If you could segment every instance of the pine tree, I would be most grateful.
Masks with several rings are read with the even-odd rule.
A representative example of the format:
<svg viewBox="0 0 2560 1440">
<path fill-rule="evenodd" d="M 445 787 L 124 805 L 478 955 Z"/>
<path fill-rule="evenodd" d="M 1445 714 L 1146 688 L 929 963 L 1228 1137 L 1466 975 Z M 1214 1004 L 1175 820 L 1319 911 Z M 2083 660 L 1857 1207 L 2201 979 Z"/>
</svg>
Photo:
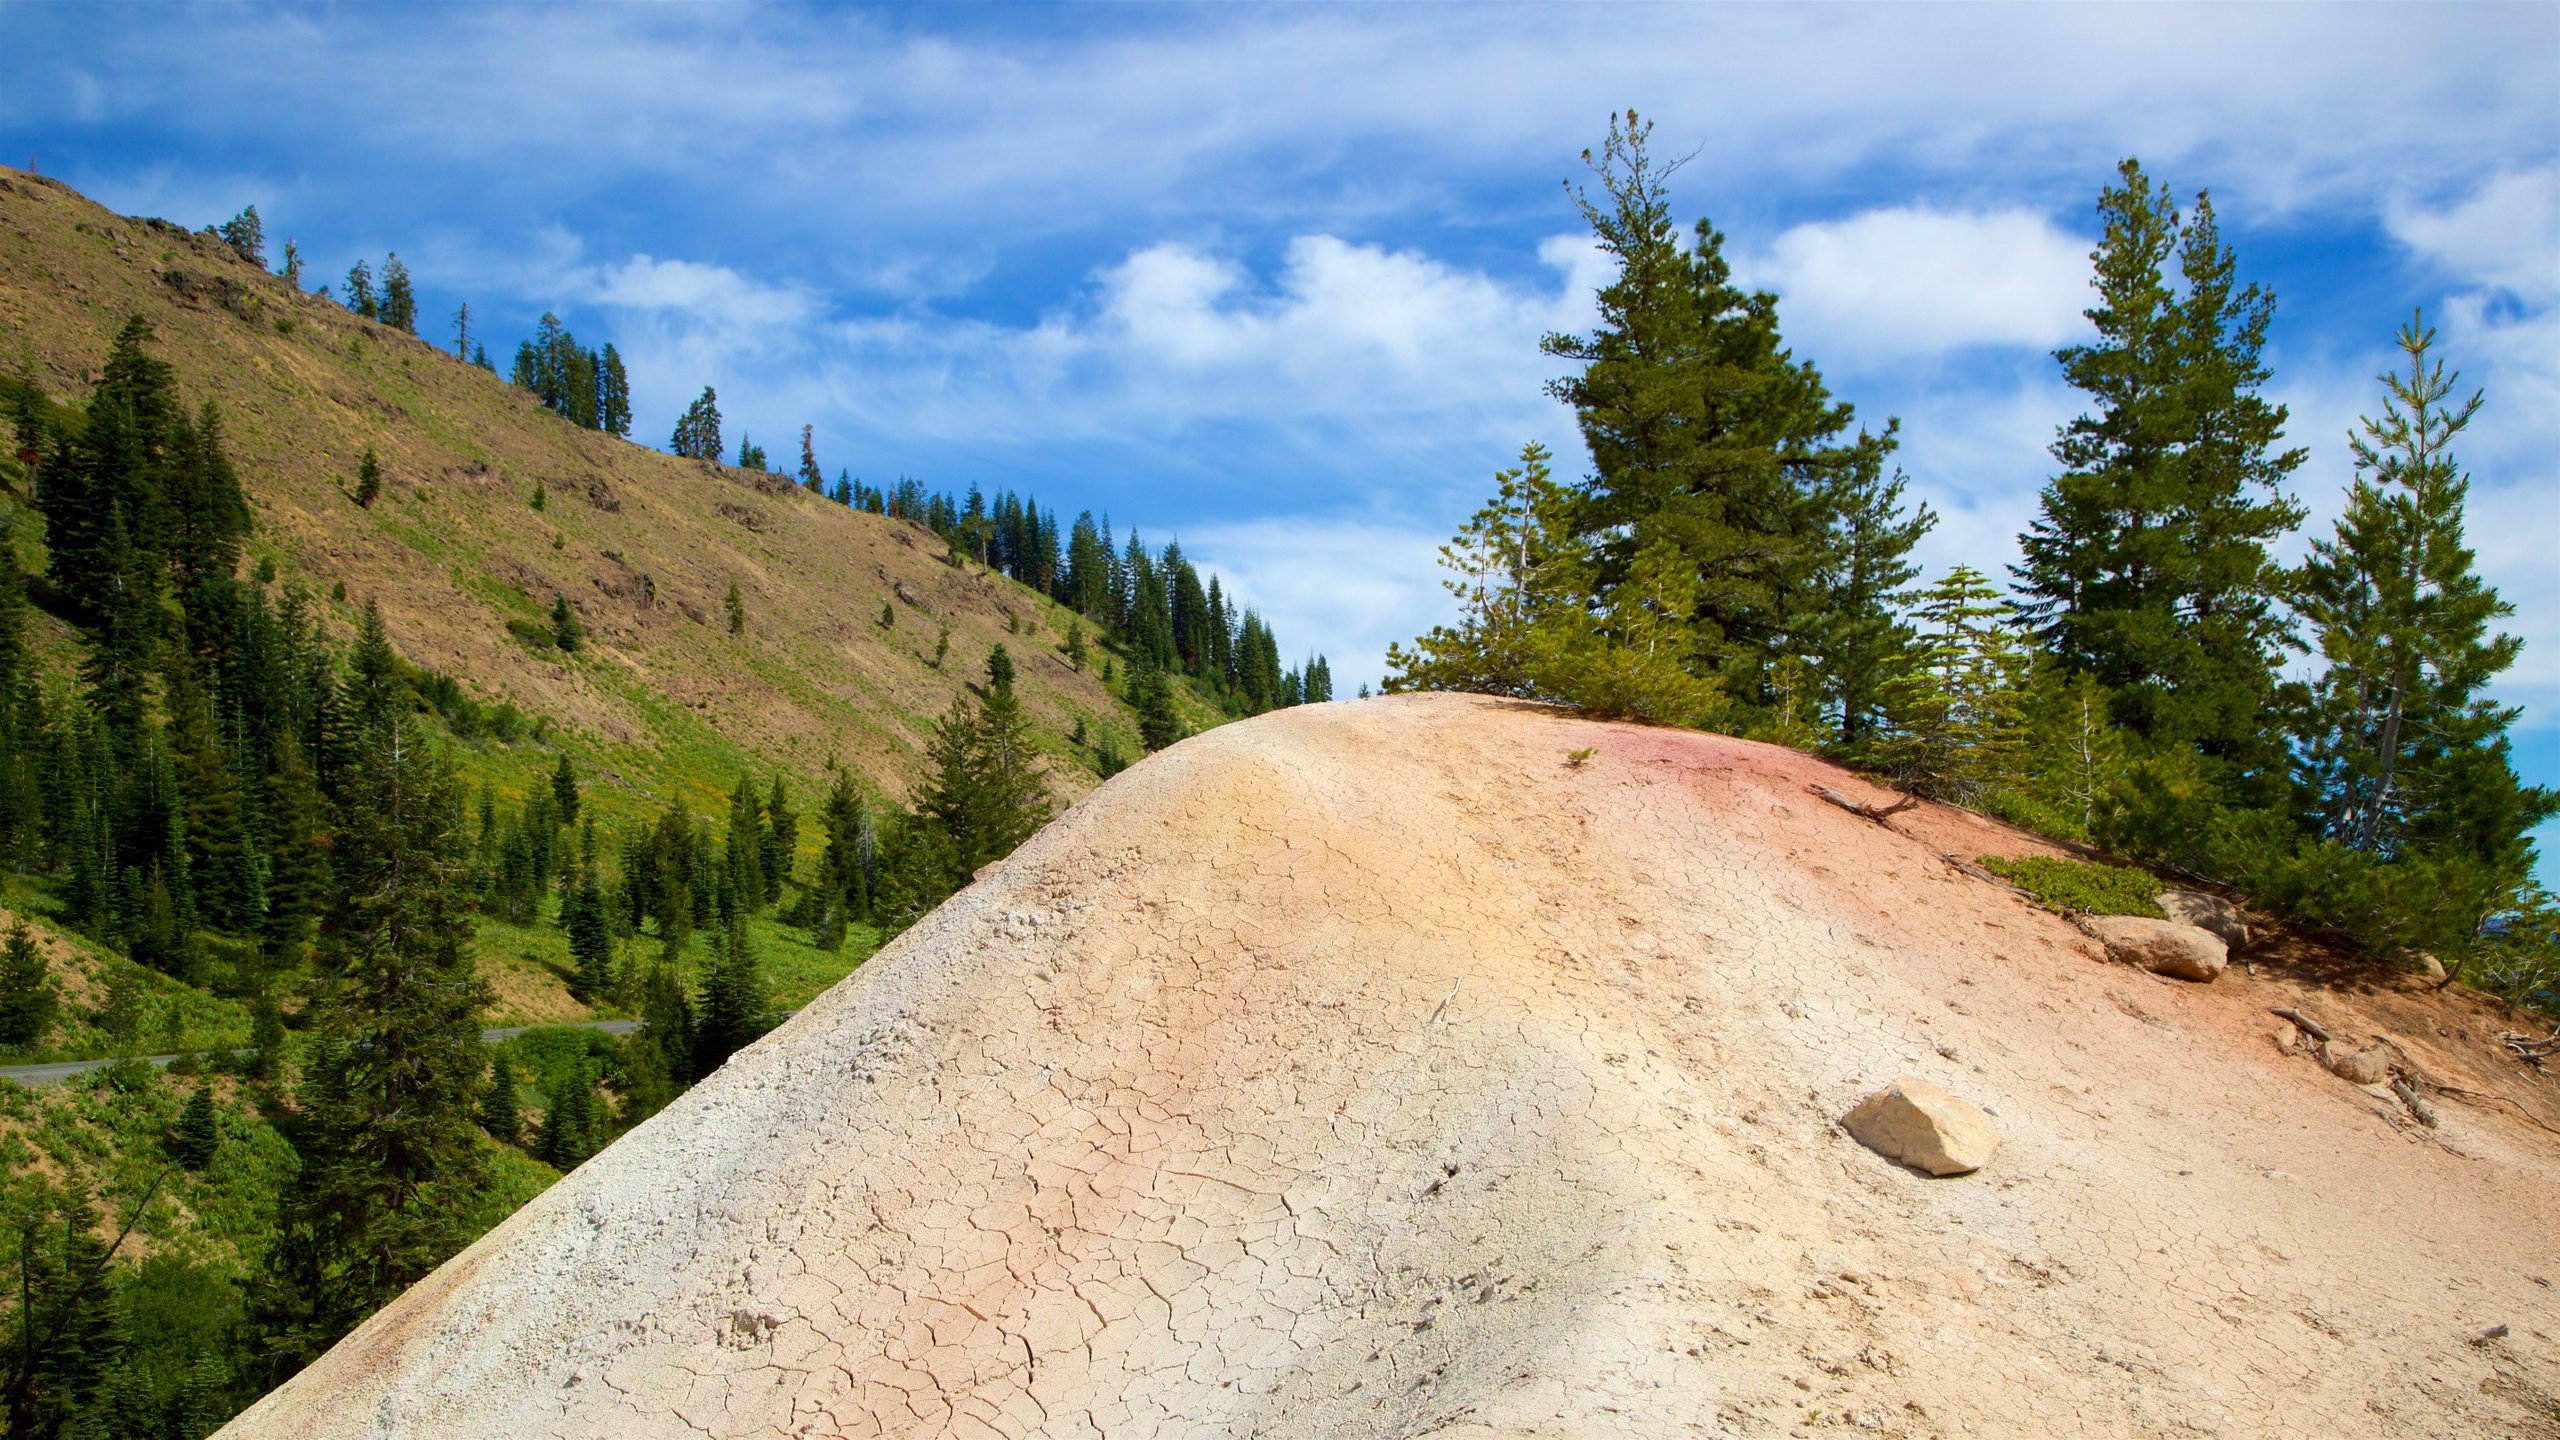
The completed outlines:
<svg viewBox="0 0 2560 1440">
<path fill-rule="evenodd" d="M 199 1084 L 193 1091 L 178 1123 L 170 1149 L 171 1157 L 187 1170 L 200 1171 L 210 1164 L 219 1149 L 221 1137 L 216 1109 L 210 1087 Z"/>
<path fill-rule="evenodd" d="M 355 313 L 369 319 L 379 317 L 380 309 L 370 270 L 363 260 L 359 258 L 351 267 L 345 279 L 345 307 Z"/>
<path fill-rule="evenodd" d="M 1174 702 L 1171 679 L 1152 664 L 1141 664 L 1132 672 L 1132 700 L 1138 711 L 1141 742 L 1150 752 L 1166 748 L 1184 738 L 1185 728 Z"/>
<path fill-rule="evenodd" d="M 273 1260 L 258 1303 L 270 1349 L 287 1364 L 302 1363 L 459 1248 L 481 1171 L 476 1112 L 486 1061 L 477 1017 L 489 998 L 472 960 L 468 862 L 458 783 L 410 722 L 386 716 L 369 723 L 338 810 L 334 852 L 338 879 L 312 1002 L 313 1053 L 300 1088 L 296 1145 L 302 1167 L 280 1198 Z"/>
<path fill-rule="evenodd" d="M 382 292 L 379 307 L 380 320 L 391 327 L 414 335 L 416 327 L 416 299 L 409 272 L 394 252 L 386 260 L 382 273 Z"/>
<path fill-rule="evenodd" d="M 597 427 L 609 434 L 628 439 L 632 428 L 629 380 L 623 361 L 613 345 L 609 343 L 603 347 L 598 364 Z"/>
<path fill-rule="evenodd" d="M 721 420 L 714 388 L 707 386 L 704 391 L 679 418 L 669 445 L 670 452 L 680 457 L 717 462 L 722 452 Z"/>
<path fill-rule="evenodd" d="M 823 489 L 824 477 L 814 456 L 813 441 L 814 426 L 804 424 L 801 439 L 801 454 L 798 475 L 799 482 L 806 488 L 814 491 Z"/>
<path fill-rule="evenodd" d="M 2481 391 L 2451 405 L 2458 378 L 2427 355 L 2436 337 L 2419 317 L 2395 336 L 2409 369 L 2380 377 L 2386 393 L 2381 419 L 2365 418 L 2351 440 L 2357 473 L 2332 539 L 2315 540 L 2296 581 L 2296 606 L 2310 626 L 2327 670 L 2312 688 L 2302 739 L 2305 778 L 2323 834 L 2358 851 L 2388 854 L 2428 827 L 2429 813 L 2456 797 L 2440 793 L 2449 776 L 2429 771 L 2477 747 L 2503 748 L 2503 733 L 2519 712 L 2488 701 L 2480 692 L 2515 660 L 2522 643 L 2512 635 L 2489 635 L 2490 624 L 2514 612 L 2476 573 L 2462 522 L 2468 486 L 2449 449 L 2483 403 Z"/>
<path fill-rule="evenodd" d="M 2266 547 L 2299 523 L 2303 511 L 2282 489 L 2304 452 L 2277 449 L 2287 412 L 2258 394 L 2269 377 L 2261 357 L 2275 301 L 2260 285 L 2237 287 L 2233 253 L 2222 244 L 2207 195 L 2183 221 L 2169 195 L 2129 159 L 2098 203 L 2105 230 L 2093 257 L 2097 341 L 2056 352 L 2066 378 L 2098 407 L 2064 426 L 2052 450 L 2066 471 L 2048 483 L 2016 569 L 2038 639 L 2071 669 L 2091 671 L 2108 688 L 2117 720 L 2144 738 L 2197 749 L 2235 779 L 2270 776 L 2282 767 L 2279 741 L 2262 721 L 2273 692 L 2276 651 L 2287 637 L 2276 603 L 2281 579 Z"/>
<path fill-rule="evenodd" d="M 1990 793 L 2016 785 L 2026 756 L 2029 655 L 2008 602 L 1980 571 L 1959 565 L 1919 595 L 1916 610 L 1920 623 L 1915 665 L 1889 685 L 1885 704 L 1894 732 L 1878 746 L 1879 756 L 1904 790 L 1974 804 Z"/>
<path fill-rule="evenodd" d="M 1853 753 L 1871 737 L 1893 680 L 1907 667 L 1912 641 L 1910 629 L 1895 611 L 1920 568 L 1910 558 L 1911 549 L 1936 526 L 1936 513 L 1925 503 L 1906 513 L 1902 498 L 1906 478 L 1899 471 L 1885 477 L 1879 465 L 1861 465 L 1846 479 L 1834 511 L 1834 535 L 1820 580 L 1830 599 L 1806 628 L 1812 669 L 1821 677 L 1823 698 L 1832 709 L 1836 739 Z"/>
<path fill-rule="evenodd" d="M 1610 592 L 1633 577 L 1640 557 L 1665 544 L 1693 576 L 1682 584 L 1688 607 L 1643 663 L 1595 651 L 1586 670 L 1625 679 L 1668 662 L 1710 680 L 1747 705 L 1768 703 L 1767 676 L 1785 654 L 1800 654 L 1830 599 L 1824 587 L 1840 491 L 1846 478 L 1878 465 L 1895 444 L 1893 427 L 1848 439 L 1853 409 L 1832 399 L 1815 367 L 1794 358 L 1780 342 L 1775 296 L 1734 286 L 1718 232 L 1701 220 L 1685 249 L 1671 219 L 1665 184 L 1679 165 L 1658 163 L 1647 150 L 1651 126 L 1632 113 L 1613 119 L 1598 159 L 1585 152 L 1603 195 L 1573 191 L 1577 206 L 1619 269 L 1597 296 L 1600 325 L 1590 336 L 1548 335 L 1542 349 L 1581 368 L 1549 385 L 1551 393 L 1573 406 L 1596 469 L 1574 512 L 1573 538 L 1587 549 L 1594 611 L 1651 612 L 1669 581 L 1652 560 L 1654 598 L 1616 602 Z"/>
<path fill-rule="evenodd" d="M 584 1060 L 575 1063 L 556 1094 L 550 1096 L 535 1147 L 537 1157 L 565 1173 L 596 1153 L 600 1127 L 596 1112 L 595 1075 Z"/>
<path fill-rule="evenodd" d="M 800 817 L 791 808 L 782 776 L 776 773 L 764 805 L 764 823 L 758 837 L 763 874 L 764 891 L 769 903 L 779 903 L 793 877 Z"/>
<path fill-rule="evenodd" d="M 265 266 L 263 226 L 255 205 L 250 204 L 219 228 L 220 237 L 242 260 L 263 270 Z"/>
<path fill-rule="evenodd" d="M 573 762 L 569 754 L 564 750 L 558 757 L 550 781 L 550 788 L 555 808 L 562 824 L 576 826 L 580 819 L 581 793 Z"/>
<path fill-rule="evenodd" d="M 381 471 L 376 451 L 369 445 L 362 454 L 353 498 L 360 508 L 370 508 L 381 493 Z"/>
<path fill-rule="evenodd" d="M 455 339 L 455 357 L 468 363 L 471 354 L 470 311 L 467 301 L 458 306 L 453 320 Z"/>
<path fill-rule="evenodd" d="M 1459 603 L 1459 618 L 1455 626 L 1436 626 L 1410 648 L 1389 646 L 1387 690 L 1442 690 L 1525 697 L 1541 693 L 1533 673 L 1532 627 L 1556 599 L 1553 571 L 1565 538 L 1567 496 L 1548 470 L 1549 451 L 1534 440 L 1522 448 L 1519 465 L 1495 473 L 1495 495 L 1440 552 L 1440 565 L 1454 577 L 1441 582 Z"/>
<path fill-rule="evenodd" d="M 695 1037 L 694 1074 L 707 1076 L 731 1056 L 762 1034 L 766 1000 L 760 966 L 748 937 L 744 912 L 736 912 L 724 929 L 721 946 L 707 977 L 699 1005 L 699 1020 Z"/>
<path fill-rule="evenodd" d="M 556 593 L 550 617 L 552 633 L 555 644 L 563 651 L 574 652 L 580 648 L 584 633 L 583 626 L 563 594 Z"/>
<path fill-rule="evenodd" d="M 591 1006 L 613 992 L 611 924 L 599 880 L 590 870 L 568 896 L 563 920 L 574 965 L 568 987 L 573 998 Z"/>
<path fill-rule="evenodd" d="M 31 1049 L 39 1044 L 52 1023 L 58 1002 L 47 964 L 23 918 L 14 924 L 0 953 L 0 1046 Z"/>
<path fill-rule="evenodd" d="M 742 634 L 746 625 L 746 611 L 734 573 L 729 579 L 725 602 L 728 633 L 734 636 Z"/>
</svg>

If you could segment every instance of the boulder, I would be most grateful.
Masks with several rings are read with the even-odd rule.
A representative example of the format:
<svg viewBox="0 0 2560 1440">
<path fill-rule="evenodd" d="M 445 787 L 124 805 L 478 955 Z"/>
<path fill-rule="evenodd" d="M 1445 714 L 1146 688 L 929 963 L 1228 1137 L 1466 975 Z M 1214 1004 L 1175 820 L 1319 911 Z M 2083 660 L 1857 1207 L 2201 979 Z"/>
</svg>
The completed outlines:
<svg viewBox="0 0 2560 1440">
<path fill-rule="evenodd" d="M 2221 939 L 2229 950 L 2238 951 L 2246 946 L 2250 937 L 2250 928 L 2238 907 L 2222 897 L 2191 890 L 2167 890 L 2158 894 L 2156 903 L 2170 920 L 2206 930 Z"/>
<path fill-rule="evenodd" d="M 1989 1162 L 1997 1146 L 1997 1134 L 1985 1112 L 1926 1080 L 1905 1077 L 1865 1099 L 1843 1117 L 1842 1124 L 1850 1135 L 1881 1155 L 1938 1177 L 1974 1172 Z"/>
<path fill-rule="evenodd" d="M 2390 1055 L 2386 1047 L 2378 1043 L 2358 1050 L 2334 1040 L 2321 1045 L 2320 1056 L 2323 1065 L 2339 1077 L 2357 1085 L 2372 1085 L 2381 1083 L 2388 1076 Z"/>
<path fill-rule="evenodd" d="M 2412 957 L 2412 968 L 2417 982 L 2427 985 L 2440 985 L 2447 979 L 2447 972 L 2441 961 L 2433 953 L 2419 952 Z"/>
<path fill-rule="evenodd" d="M 2210 983 L 2227 967 L 2228 948 L 2222 938 L 2202 928 L 2173 921 L 2125 916 L 2089 916 L 2082 922 L 2085 930 L 2103 943 L 2111 959 L 2175 978 Z"/>
</svg>

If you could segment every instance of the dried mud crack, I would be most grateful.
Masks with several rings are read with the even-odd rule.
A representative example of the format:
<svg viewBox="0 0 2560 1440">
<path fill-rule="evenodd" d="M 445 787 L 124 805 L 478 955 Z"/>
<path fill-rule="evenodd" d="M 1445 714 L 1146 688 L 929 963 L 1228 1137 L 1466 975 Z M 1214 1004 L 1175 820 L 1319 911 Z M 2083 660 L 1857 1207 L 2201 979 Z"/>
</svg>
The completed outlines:
<svg viewBox="0 0 2560 1440">
<path fill-rule="evenodd" d="M 236 1421 L 224 1436 L 1046 1436 L 2009 1435 L 2560 1434 L 2560 1149 L 2515 1115 L 2449 1103 L 2426 1141 L 2387 1124 L 2371 1096 L 2265 1043 L 2275 986 L 2238 972 L 2195 988 L 2114 966 L 2077 930 L 1942 860 L 2036 842 L 1933 806 L 1872 824 L 1808 791 L 1874 792 L 1807 756 L 1715 736 L 1588 723 L 1534 707 L 1447 696 L 1289 710 L 1187 741 L 1108 784 L 794 1020 L 539 1199 Z M 1907 1074 L 1983 1105 L 1999 1125 L 1998 1157 L 1975 1175 L 1937 1181 L 1881 1160 L 1836 1123 L 1863 1095 Z"/>
</svg>

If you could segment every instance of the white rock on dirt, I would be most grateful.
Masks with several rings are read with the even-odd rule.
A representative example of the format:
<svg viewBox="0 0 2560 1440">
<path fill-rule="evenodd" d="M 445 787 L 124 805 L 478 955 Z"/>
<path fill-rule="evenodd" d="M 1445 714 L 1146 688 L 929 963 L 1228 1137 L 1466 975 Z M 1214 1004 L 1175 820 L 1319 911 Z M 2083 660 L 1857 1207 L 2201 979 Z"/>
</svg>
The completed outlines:
<svg viewBox="0 0 2560 1440">
<path fill-rule="evenodd" d="M 1984 1111 L 1926 1080 L 1906 1077 L 1866 1098 L 1843 1117 L 1842 1126 L 1861 1143 L 1885 1157 L 1941 1177 L 1971 1173 L 1988 1164 L 1998 1145 L 1996 1130 Z"/>
<path fill-rule="evenodd" d="M 2083 927 L 2103 943 L 2111 959 L 2175 978 L 2210 983 L 2227 969 L 2228 948 L 2222 939 L 2209 931 L 2180 922 L 2130 916 L 2086 916 Z"/>
<path fill-rule="evenodd" d="M 2204 892 L 2180 889 L 2162 891 L 2156 898 L 2156 903 L 2170 920 L 2206 930 L 2220 938 L 2231 952 L 2245 948 L 2250 938 L 2250 928 L 2241 911 L 2229 900 Z"/>
<path fill-rule="evenodd" d="M 2311 1068 L 2264 1051 L 2252 1003 L 2201 987 L 2164 1017 L 2105 1000 L 2068 924 L 1939 863 L 2017 841 L 1983 816 L 1922 804 L 1880 827 L 1807 794 L 1857 782 L 1814 757 L 1718 735 L 1590 721 L 1519 702 L 1435 695 L 1292 708 L 1207 732 L 1134 765 L 672 1105 L 561 1180 L 231 1424 L 226 1440 L 784 1440 L 788 1437 L 1445 1440 L 1785 1433 L 1812 1410 L 1972 1440 L 2194 1433 L 2440 1437 L 2547 1429 L 2560 1355 L 2509 1346 L 2495 1388 L 2441 1383 L 2479 1356 L 2461 1339 L 2498 1314 L 2539 1313 L 2560 1191 L 2560 1145 L 2496 1109 L 2466 1117 L 2494 1165 L 2409 1143 Z M 1999 1157 L 1977 1181 L 1885 1185 L 1808 1095 L 1860 1095 L 1943 1046 L 2003 1097 Z M 2410 1245 L 2411 1214 L 2461 1243 Z"/>
</svg>

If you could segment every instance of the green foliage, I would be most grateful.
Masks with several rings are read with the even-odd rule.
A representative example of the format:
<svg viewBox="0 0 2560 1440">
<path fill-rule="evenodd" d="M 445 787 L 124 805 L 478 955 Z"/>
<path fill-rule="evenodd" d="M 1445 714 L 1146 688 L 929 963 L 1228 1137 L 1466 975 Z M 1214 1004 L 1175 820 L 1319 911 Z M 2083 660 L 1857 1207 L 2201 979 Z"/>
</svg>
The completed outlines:
<svg viewBox="0 0 2560 1440">
<path fill-rule="evenodd" d="M 2505 732 L 2521 713 L 2482 693 L 2519 655 L 2521 640 L 2488 628 L 2515 611 L 2475 573 L 2462 522 L 2468 484 L 2449 450 L 2483 403 L 2480 392 L 2449 406 L 2458 379 L 2428 357 L 2435 333 L 2415 317 L 2395 338 L 2408 363 L 2405 374 L 2386 374 L 2382 419 L 2366 418 L 2354 443 L 2356 474 L 2332 539 L 2312 541 L 2312 555 L 2296 577 L 2297 606 L 2311 626 L 2326 670 L 2296 694 L 2299 776 L 2311 823 L 2321 837 L 2367 854 L 2464 853 L 2522 883 L 2527 869 L 2525 833 L 2560 806 L 2560 797 L 2518 786 L 2507 760 Z"/>
<path fill-rule="evenodd" d="M 1612 123 L 1599 155 L 1584 154 L 1602 193 L 1575 192 L 1577 207 L 1618 269 L 1596 295 L 1599 326 L 1588 336 L 1549 335 L 1541 348 L 1580 367 L 1551 384 L 1550 392 L 1573 406 L 1596 471 L 1571 508 L 1570 539 L 1591 569 L 1583 587 L 1617 626 L 1631 610 L 1659 611 L 1667 599 L 1684 607 L 1660 619 L 1673 653 L 1656 640 L 1640 659 L 1619 652 L 1573 662 L 1630 704 L 1613 708 L 1696 724 L 1723 709 L 1717 692 L 1676 682 L 1670 666 L 1750 707 L 1768 704 L 1771 673 L 1784 656 L 1804 651 L 1827 607 L 1844 497 L 1871 481 L 1896 443 L 1890 423 L 1881 435 L 1856 431 L 1852 407 L 1832 399 L 1815 367 L 1792 356 L 1779 337 L 1775 296 L 1734 286 L 1718 232 L 1701 220 L 1685 246 L 1672 220 L 1665 185 L 1678 163 L 1660 163 L 1647 150 L 1651 126 L 1631 112 Z M 1630 584 L 1649 592 L 1628 603 L 1615 593 Z"/>
<path fill-rule="evenodd" d="M 339 813 L 334 852 L 338 881 L 320 951 L 322 973 L 314 991 L 311 1056 L 301 1088 L 295 1147 L 303 1167 L 278 1204 L 277 1243 L 258 1304 L 277 1354 L 289 1364 L 302 1364 L 467 1241 L 458 1217 L 466 1210 L 482 1164 L 476 1113 L 484 1072 L 477 1017 L 487 998 L 469 947 L 468 847 L 462 829 L 459 789 L 448 765 L 430 751 L 411 721 L 386 717 L 367 723 Z"/>
<path fill-rule="evenodd" d="M 733 916 L 723 933 L 720 949 L 706 978 L 698 1008 L 693 1073 L 704 1076 L 717 1069 L 731 1055 L 764 1033 L 766 997 L 762 974 L 742 916 Z"/>
<path fill-rule="evenodd" d="M 555 600 L 550 613 L 550 633 L 553 641 L 563 652 L 573 652 L 579 649 L 585 632 L 583 625 L 564 594 L 555 594 Z"/>
<path fill-rule="evenodd" d="M 0 1047 L 30 1049 L 40 1045 L 52 1022 L 58 999 L 47 965 L 22 918 L 11 927 L 4 950 L 0 950 Z"/>
<path fill-rule="evenodd" d="M 360 507 L 370 508 L 379 497 L 381 490 L 381 470 L 375 450 L 369 445 L 361 457 L 354 494 L 355 503 Z"/>
<path fill-rule="evenodd" d="M 2157 877 L 2141 869 L 2041 856 L 2010 858 L 1983 854 L 1977 862 L 2002 879 L 2026 891 L 2037 903 L 2063 913 L 2162 917 L 2156 898 L 2164 887 Z"/>
<path fill-rule="evenodd" d="M 522 1115 L 515 1064 L 503 1046 L 492 1054 L 490 1082 L 480 1101 L 478 1117 L 482 1130 L 500 1144 L 513 1145 L 520 1140 L 522 1132 Z"/>
<path fill-rule="evenodd" d="M 728 581 L 725 603 L 728 633 L 733 636 L 744 634 L 747 618 L 742 596 L 734 573 Z"/>
<path fill-rule="evenodd" d="M 179 1120 L 170 1147 L 170 1157 L 189 1171 L 200 1171 L 210 1164 L 219 1148 L 221 1137 L 213 1097 L 210 1088 L 200 1085 L 193 1091 Z"/>
<path fill-rule="evenodd" d="M 1910 667 L 1889 681 L 1882 700 L 1891 732 L 1876 743 L 1875 756 L 1902 788 L 1943 799 L 1977 804 L 1992 792 L 2017 788 L 2026 758 L 2028 651 L 2013 625 L 2011 608 L 1980 572 L 1960 565 L 1920 595 L 1916 611 L 1920 623 Z"/>
<path fill-rule="evenodd" d="M 387 257 L 382 273 L 382 291 L 379 307 L 379 319 L 387 326 L 412 334 L 416 332 L 416 299 L 411 278 L 405 266 L 395 253 Z"/>
<path fill-rule="evenodd" d="M 722 453 L 721 420 L 714 388 L 707 386 L 701 396 L 691 403 L 677 422 L 668 447 L 671 453 L 680 457 L 716 462 Z"/>
<path fill-rule="evenodd" d="M 242 260 L 263 270 L 265 265 L 263 224 L 253 203 L 217 228 L 220 238 Z"/>
<path fill-rule="evenodd" d="M 2264 720 L 2274 688 L 2274 661 L 2288 633 L 2279 609 L 2280 577 L 2266 549 L 2300 522 L 2304 510 L 2282 488 L 2305 452 L 2278 448 L 2287 412 L 2259 394 L 2270 376 L 2262 358 L 2275 301 L 2260 285 L 2238 286 L 2233 254 L 2221 241 L 2209 197 L 2182 218 L 2168 192 L 2127 159 L 2098 204 L 2105 231 L 2094 259 L 2098 340 L 2057 352 L 2065 377 L 2097 407 L 2064 426 L 2052 452 L 2066 470 L 2047 485 L 2038 517 L 2021 540 L 2025 561 L 2019 572 L 2037 636 L 2070 670 L 2096 674 L 2120 723 L 2143 738 L 2193 747 L 2258 793 L 2282 767 L 2280 739 Z"/>
</svg>

